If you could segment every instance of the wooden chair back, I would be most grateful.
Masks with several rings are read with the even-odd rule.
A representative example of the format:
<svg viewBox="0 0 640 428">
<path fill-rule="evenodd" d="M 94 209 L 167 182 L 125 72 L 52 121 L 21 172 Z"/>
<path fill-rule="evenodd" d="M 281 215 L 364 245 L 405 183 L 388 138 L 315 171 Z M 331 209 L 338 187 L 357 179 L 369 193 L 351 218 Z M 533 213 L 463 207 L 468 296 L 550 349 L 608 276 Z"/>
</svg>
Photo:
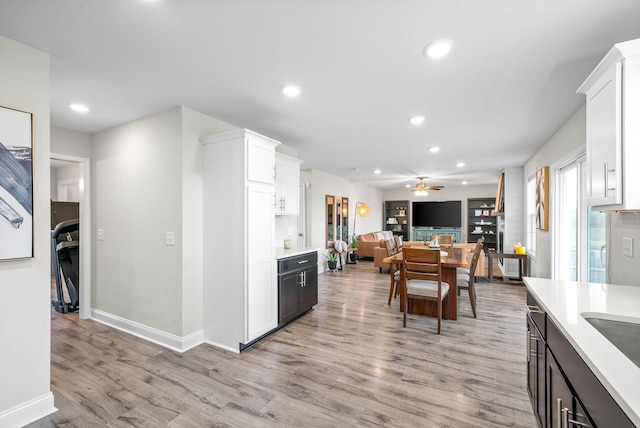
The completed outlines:
<svg viewBox="0 0 640 428">
<path fill-rule="evenodd" d="M 382 240 L 381 243 L 387 250 L 388 256 L 392 256 L 398 253 L 398 251 L 396 247 L 395 242 L 393 239 L 388 239 L 386 240 Z"/>
<path fill-rule="evenodd" d="M 465 284 L 464 280 L 458 282 L 458 289 L 468 289 L 469 298 L 472 310 L 473 316 L 476 317 L 476 303 L 477 299 L 475 287 L 475 273 L 483 246 L 484 241 L 484 237 L 480 237 L 477 242 L 472 257 L 471 261 L 469 265 L 469 274 Z"/>
<path fill-rule="evenodd" d="M 437 302 L 437 333 L 440 335 L 444 301 L 449 291 L 449 284 L 442 282 L 441 255 L 440 250 L 436 250 L 420 248 L 404 247 L 402 251 L 404 260 L 403 269 L 403 275 L 404 279 L 401 289 L 402 298 L 400 300 L 404 302 L 403 311 L 403 326 L 406 327 L 406 317 L 408 302 L 409 299 L 419 299 Z"/>
<path fill-rule="evenodd" d="M 399 253 L 402 250 L 403 246 L 403 236 L 401 235 L 395 235 L 394 237 L 395 245 Z"/>
<path fill-rule="evenodd" d="M 477 242 L 474 251 L 469 267 L 469 271 L 470 281 L 473 281 L 475 274 L 480 255 L 482 251 L 484 241 L 485 237 L 480 237 Z"/>
<path fill-rule="evenodd" d="M 402 249 L 404 260 L 405 276 L 406 280 L 417 279 L 441 282 L 441 257 L 440 250 L 431 250 L 407 247 Z"/>
</svg>

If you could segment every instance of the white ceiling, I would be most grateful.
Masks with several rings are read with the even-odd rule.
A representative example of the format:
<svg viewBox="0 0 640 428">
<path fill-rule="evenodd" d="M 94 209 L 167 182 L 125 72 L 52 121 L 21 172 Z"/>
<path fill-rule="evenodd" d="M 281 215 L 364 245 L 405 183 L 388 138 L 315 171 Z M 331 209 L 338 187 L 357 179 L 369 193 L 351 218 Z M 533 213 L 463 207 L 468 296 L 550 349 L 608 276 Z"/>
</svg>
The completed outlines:
<svg viewBox="0 0 640 428">
<path fill-rule="evenodd" d="M 425 175 L 431 185 L 487 184 L 494 181 L 503 167 L 523 165 L 585 101 L 575 90 L 614 43 L 640 37 L 640 0 L 401 0 L 269 0 L 63 0 L 0 0 L 0 34 L 51 54 L 51 124 L 91 134 L 180 104 L 263 134 L 296 148 L 305 168 L 315 168 L 384 188 L 394 188 Z M 454 40 L 453 50 L 446 59 L 434 60 L 421 55 L 425 45 L 444 37 Z M 298 84 L 303 91 L 297 99 L 286 99 L 280 91 L 288 83 Z M 92 111 L 82 115 L 69 111 L 70 102 L 84 102 Z M 418 127 L 408 124 L 410 115 L 425 114 L 426 122 Z M 437 155 L 427 152 L 433 144 L 442 147 Z M 455 166 L 460 160 L 467 164 L 462 169 Z M 378 177 L 373 174 L 375 167 L 383 171 Z"/>
</svg>

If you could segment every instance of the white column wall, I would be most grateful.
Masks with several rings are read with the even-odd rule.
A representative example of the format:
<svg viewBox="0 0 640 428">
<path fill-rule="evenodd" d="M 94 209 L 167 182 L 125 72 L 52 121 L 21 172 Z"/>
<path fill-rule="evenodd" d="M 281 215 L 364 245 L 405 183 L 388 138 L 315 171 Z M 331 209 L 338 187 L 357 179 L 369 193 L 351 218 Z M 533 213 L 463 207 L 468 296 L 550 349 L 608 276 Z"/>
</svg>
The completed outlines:
<svg viewBox="0 0 640 428">
<path fill-rule="evenodd" d="M 551 278 L 552 270 L 552 262 L 553 230 L 555 226 L 553 222 L 553 212 L 556 208 L 554 204 L 555 183 L 555 171 L 552 166 L 571 155 L 581 150 L 586 150 L 586 108 L 583 104 L 562 126 L 524 166 L 524 174 L 522 186 L 524 195 L 523 206 L 523 222 L 526 226 L 526 189 L 528 177 L 544 166 L 550 166 L 549 188 L 550 216 L 549 231 L 537 230 L 536 235 L 536 255 L 530 259 L 530 275 L 536 277 Z M 511 244 L 505 241 L 505 245 Z"/>
<path fill-rule="evenodd" d="M 54 411 L 52 395 L 50 391 L 50 209 L 49 199 L 50 187 L 49 153 L 50 145 L 49 55 L 1 36 L 0 37 L 0 105 L 33 113 L 33 191 L 34 257 L 30 259 L 0 262 L 0 289 L 4 303 L 0 318 L 0 426 L 21 426 Z"/>
<path fill-rule="evenodd" d="M 182 227 L 182 304 L 181 308 L 183 320 L 181 335 L 186 336 L 203 330 L 203 273 L 204 269 L 203 240 L 203 228 L 204 224 L 203 211 L 203 147 L 198 138 L 203 136 L 212 135 L 239 129 L 234 126 L 190 109 L 182 107 L 182 201 L 181 205 Z M 220 196 L 220 203 L 224 205 L 224 195 Z"/>
</svg>

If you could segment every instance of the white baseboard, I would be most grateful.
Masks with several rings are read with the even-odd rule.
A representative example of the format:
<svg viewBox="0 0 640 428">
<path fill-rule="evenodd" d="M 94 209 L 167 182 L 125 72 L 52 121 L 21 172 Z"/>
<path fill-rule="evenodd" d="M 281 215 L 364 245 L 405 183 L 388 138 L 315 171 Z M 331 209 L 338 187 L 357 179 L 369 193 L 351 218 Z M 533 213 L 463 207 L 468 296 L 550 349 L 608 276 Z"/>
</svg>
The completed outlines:
<svg viewBox="0 0 640 428">
<path fill-rule="evenodd" d="M 180 353 L 184 352 L 204 342 L 204 330 L 201 329 L 189 335 L 182 337 L 153 328 L 133 321 L 92 308 L 91 311 L 91 318 L 96 321 L 114 328 L 136 336 Z"/>
<path fill-rule="evenodd" d="M 237 348 L 233 348 L 216 342 L 208 340 L 204 340 L 204 343 L 206 343 L 221 349 L 225 350 L 238 354 L 240 353 L 239 347 Z"/>
<path fill-rule="evenodd" d="M 58 409 L 54 407 L 54 399 L 53 394 L 50 392 L 28 401 L 20 405 L 0 413 L 0 427 L 5 427 L 9 428 L 18 427 L 22 427 L 36 421 L 57 411 Z"/>
</svg>

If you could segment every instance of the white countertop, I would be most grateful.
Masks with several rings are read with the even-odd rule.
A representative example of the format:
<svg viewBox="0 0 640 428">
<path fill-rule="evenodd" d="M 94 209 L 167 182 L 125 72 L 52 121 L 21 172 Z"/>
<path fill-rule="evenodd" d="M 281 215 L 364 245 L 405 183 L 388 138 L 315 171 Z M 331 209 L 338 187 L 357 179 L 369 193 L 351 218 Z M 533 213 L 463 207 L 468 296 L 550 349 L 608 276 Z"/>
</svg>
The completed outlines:
<svg viewBox="0 0 640 428">
<path fill-rule="evenodd" d="M 536 278 L 524 278 L 525 283 L 547 314 L 566 337 L 603 385 L 635 425 L 640 426 L 640 369 L 580 315 L 584 313 L 596 314 L 603 318 L 614 319 L 634 318 L 640 322 L 640 287 L 555 280 Z"/>
<path fill-rule="evenodd" d="M 320 251 L 318 248 L 310 247 L 298 247 L 289 249 L 285 249 L 281 247 L 277 247 L 279 248 L 275 248 L 275 255 L 276 259 L 280 259 L 299 255 L 307 253 Z"/>
</svg>

